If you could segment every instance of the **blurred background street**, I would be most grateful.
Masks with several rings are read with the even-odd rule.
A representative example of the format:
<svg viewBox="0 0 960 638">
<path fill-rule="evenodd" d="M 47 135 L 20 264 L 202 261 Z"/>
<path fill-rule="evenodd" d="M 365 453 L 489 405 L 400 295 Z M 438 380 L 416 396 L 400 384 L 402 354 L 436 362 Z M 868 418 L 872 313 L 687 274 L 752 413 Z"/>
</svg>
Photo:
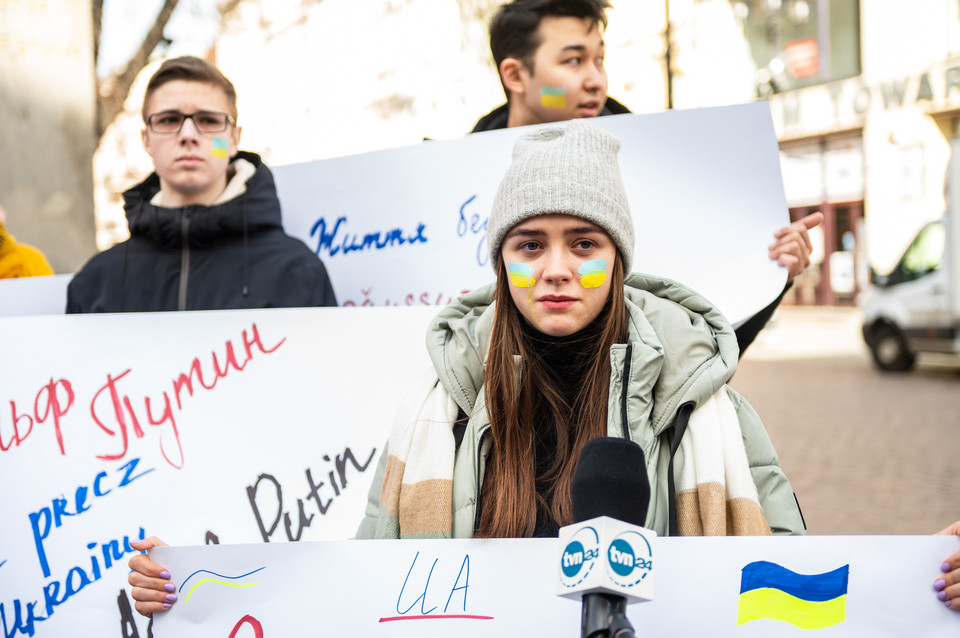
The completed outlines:
<svg viewBox="0 0 960 638">
<path fill-rule="evenodd" d="M 904 374 L 881 372 L 875 368 L 860 333 L 861 314 L 857 308 L 782 306 L 769 326 L 746 353 L 732 384 L 758 411 L 780 455 L 782 466 L 793 484 L 810 534 L 924 534 L 936 532 L 960 517 L 958 442 L 960 438 L 960 359 L 922 354 L 914 371 Z"/>
</svg>

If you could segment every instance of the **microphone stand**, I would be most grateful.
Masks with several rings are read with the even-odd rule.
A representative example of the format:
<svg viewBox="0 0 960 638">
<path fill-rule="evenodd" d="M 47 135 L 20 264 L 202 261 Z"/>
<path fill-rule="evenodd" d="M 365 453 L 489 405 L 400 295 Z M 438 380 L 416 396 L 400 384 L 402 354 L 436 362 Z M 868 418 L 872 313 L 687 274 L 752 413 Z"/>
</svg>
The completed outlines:
<svg viewBox="0 0 960 638">
<path fill-rule="evenodd" d="M 626 599 L 622 596 L 600 593 L 583 595 L 581 630 L 581 638 L 635 638 L 634 628 L 626 616 Z"/>
</svg>

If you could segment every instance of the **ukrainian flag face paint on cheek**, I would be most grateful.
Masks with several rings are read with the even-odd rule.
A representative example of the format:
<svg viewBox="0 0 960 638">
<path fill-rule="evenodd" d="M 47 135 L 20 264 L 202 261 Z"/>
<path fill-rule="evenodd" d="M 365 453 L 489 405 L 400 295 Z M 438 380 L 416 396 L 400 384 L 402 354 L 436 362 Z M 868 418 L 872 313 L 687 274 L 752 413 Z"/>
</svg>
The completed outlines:
<svg viewBox="0 0 960 638">
<path fill-rule="evenodd" d="M 606 272 L 607 262 L 601 259 L 584 261 L 578 268 L 578 272 L 581 276 L 580 283 L 585 288 L 596 288 L 602 286 L 606 280 L 607 275 Z"/>
<path fill-rule="evenodd" d="M 565 88 L 541 87 L 540 92 L 540 99 L 541 103 L 544 107 L 561 109 L 566 107 Z"/>
<path fill-rule="evenodd" d="M 227 140 L 221 137 L 214 137 L 211 142 L 212 147 L 211 150 L 211 155 L 217 158 L 224 159 L 228 158 L 228 145 Z"/>
<path fill-rule="evenodd" d="M 512 285 L 519 288 L 530 288 L 534 286 L 536 282 L 534 278 L 534 270 L 530 265 L 523 263 L 507 262 L 506 266 Z"/>
</svg>

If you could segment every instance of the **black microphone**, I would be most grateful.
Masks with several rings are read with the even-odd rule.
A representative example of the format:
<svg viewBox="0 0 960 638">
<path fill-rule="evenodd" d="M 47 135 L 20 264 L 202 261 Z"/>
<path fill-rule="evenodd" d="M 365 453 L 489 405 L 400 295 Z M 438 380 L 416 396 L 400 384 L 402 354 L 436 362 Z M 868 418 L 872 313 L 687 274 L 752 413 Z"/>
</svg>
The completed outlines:
<svg viewBox="0 0 960 638">
<path fill-rule="evenodd" d="M 646 471 L 645 456 L 640 446 L 630 440 L 616 437 L 602 437 L 588 441 L 582 449 L 571 485 L 571 496 L 574 524 L 605 515 L 642 528 L 645 521 L 649 505 L 651 490 Z"/>
<path fill-rule="evenodd" d="M 603 437 L 589 441 L 581 452 L 571 486 L 571 495 L 574 524 L 560 529 L 561 577 L 560 594 L 567 597 L 582 597 L 581 638 L 627 638 L 635 635 L 625 613 L 628 602 L 653 599 L 653 554 L 651 540 L 657 535 L 643 528 L 650 500 L 650 488 L 643 451 L 635 442 L 615 437 Z"/>
</svg>

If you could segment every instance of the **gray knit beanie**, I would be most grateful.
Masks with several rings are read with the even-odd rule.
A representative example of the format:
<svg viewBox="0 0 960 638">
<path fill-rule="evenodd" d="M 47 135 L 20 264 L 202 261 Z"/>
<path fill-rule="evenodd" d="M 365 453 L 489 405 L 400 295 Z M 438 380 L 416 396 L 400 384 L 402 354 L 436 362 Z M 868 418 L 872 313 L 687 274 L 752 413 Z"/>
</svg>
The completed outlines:
<svg viewBox="0 0 960 638">
<path fill-rule="evenodd" d="M 617 245 L 621 254 L 625 273 L 630 273 L 634 243 L 633 224 L 617 160 L 621 140 L 610 133 L 584 120 L 574 120 L 563 126 L 541 128 L 522 137 L 515 144 L 512 161 L 498 189 L 487 226 L 491 263 L 496 271 L 502 242 L 508 231 L 518 223 L 535 216 L 554 213 L 571 215 L 585 219 L 603 228 Z"/>
</svg>

